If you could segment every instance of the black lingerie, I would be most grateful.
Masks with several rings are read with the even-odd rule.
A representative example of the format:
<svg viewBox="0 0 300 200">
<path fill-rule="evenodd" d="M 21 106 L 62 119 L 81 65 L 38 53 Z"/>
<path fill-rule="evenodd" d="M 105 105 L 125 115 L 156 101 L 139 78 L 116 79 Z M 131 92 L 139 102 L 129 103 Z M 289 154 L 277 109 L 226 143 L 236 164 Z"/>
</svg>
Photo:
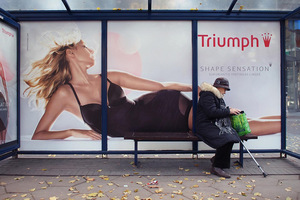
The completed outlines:
<svg viewBox="0 0 300 200">
<path fill-rule="evenodd" d="M 189 112 L 192 106 L 192 101 L 183 95 L 180 91 L 174 90 L 164 90 L 148 93 L 132 101 L 126 97 L 122 88 L 118 85 L 108 80 L 110 84 L 107 93 L 108 102 L 107 111 L 107 128 L 108 136 L 115 137 L 124 137 L 125 135 L 135 131 L 145 131 L 158 132 L 160 131 L 165 132 L 172 131 L 177 132 L 184 131 L 188 131 L 188 118 Z M 91 104 L 81 105 L 81 104 L 74 88 L 69 82 L 68 84 L 72 90 L 80 107 L 81 114 L 84 121 L 89 126 L 96 132 L 101 133 L 101 104 Z"/>
</svg>

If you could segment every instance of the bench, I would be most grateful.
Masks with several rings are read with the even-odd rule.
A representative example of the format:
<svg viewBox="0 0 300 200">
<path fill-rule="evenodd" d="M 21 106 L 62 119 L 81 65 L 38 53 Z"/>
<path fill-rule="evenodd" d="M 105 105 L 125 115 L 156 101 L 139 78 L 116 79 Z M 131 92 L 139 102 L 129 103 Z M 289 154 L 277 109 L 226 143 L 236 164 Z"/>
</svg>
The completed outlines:
<svg viewBox="0 0 300 200">
<path fill-rule="evenodd" d="M 129 139 L 134 140 L 134 163 L 137 167 L 138 165 L 138 143 L 141 142 L 173 142 L 171 141 L 178 142 L 193 142 L 193 150 L 191 151 L 186 151 L 186 152 L 194 154 L 194 155 L 198 153 L 198 149 L 197 142 L 202 141 L 201 139 L 196 136 L 192 133 L 188 132 L 134 132 L 130 135 L 126 135 L 124 139 Z M 239 145 L 239 163 L 243 168 L 243 158 L 244 148 L 241 142 Z M 248 134 L 239 138 L 243 141 L 246 141 L 250 139 L 255 139 L 259 138 L 256 135 Z M 171 151 L 171 153 L 174 152 L 178 153 L 178 151 Z"/>
</svg>

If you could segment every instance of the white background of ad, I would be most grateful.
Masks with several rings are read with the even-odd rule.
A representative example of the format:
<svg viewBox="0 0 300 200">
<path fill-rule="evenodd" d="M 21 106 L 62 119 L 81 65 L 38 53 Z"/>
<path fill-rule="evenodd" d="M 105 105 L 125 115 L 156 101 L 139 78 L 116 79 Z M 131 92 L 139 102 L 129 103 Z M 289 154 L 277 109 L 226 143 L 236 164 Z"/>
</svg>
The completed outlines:
<svg viewBox="0 0 300 200">
<path fill-rule="evenodd" d="M 258 39 L 259 48 L 256 45 L 256 41 L 254 47 L 248 46 L 242 52 L 242 47 L 233 46 L 227 47 L 213 47 L 213 39 L 211 39 L 209 48 L 206 41 L 202 47 L 202 37 L 198 37 L 198 83 L 207 82 L 212 84 L 217 77 L 225 77 L 229 79 L 231 91 L 227 92 L 224 98 L 228 106 L 244 110 L 249 118 L 256 119 L 267 116 L 281 116 L 280 73 L 280 26 L 279 22 L 226 22 L 210 21 L 208 22 L 198 22 L 198 35 L 207 35 L 212 38 L 215 33 L 215 38 L 220 37 L 223 45 L 223 38 L 236 37 L 240 38 L 245 37 L 251 38 L 251 34 Z M 280 133 L 264 136 L 259 136 L 259 140 L 249 141 L 248 147 L 252 148 L 275 149 L 280 147 Z M 261 35 L 265 33 L 272 34 L 269 48 L 265 47 Z M 234 67 L 240 67 L 240 65 L 252 70 L 240 71 L 233 71 Z M 209 70 L 203 70 L 203 67 L 209 67 Z M 261 67 L 265 70 L 256 70 Z"/>
</svg>

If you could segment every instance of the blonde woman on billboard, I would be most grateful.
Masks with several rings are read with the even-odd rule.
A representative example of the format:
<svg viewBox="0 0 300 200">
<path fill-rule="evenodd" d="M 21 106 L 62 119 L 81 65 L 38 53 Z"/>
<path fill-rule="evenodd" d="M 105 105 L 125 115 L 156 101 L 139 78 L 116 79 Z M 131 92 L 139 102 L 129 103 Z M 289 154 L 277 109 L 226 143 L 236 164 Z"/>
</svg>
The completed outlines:
<svg viewBox="0 0 300 200">
<path fill-rule="evenodd" d="M 64 139 L 69 137 L 84 138 L 90 138 L 94 140 L 101 139 L 101 75 L 97 74 L 88 74 L 86 71 L 94 65 L 94 51 L 86 46 L 84 42 L 80 39 L 63 45 L 56 44 L 44 58 L 33 63 L 25 81 L 28 86 L 24 93 L 35 101 L 37 105 L 45 104 L 45 111 L 38 124 L 32 138 L 34 140 L 59 139 Z M 116 71 L 107 72 L 107 119 L 108 135 L 112 137 L 123 137 L 127 134 L 133 131 L 189 131 L 192 127 L 192 101 L 182 94 L 181 91 L 192 91 L 192 86 L 187 84 L 175 83 L 163 83 L 141 78 L 124 72 Z M 60 131 L 51 131 L 51 127 L 57 118 L 63 111 L 67 111 L 77 116 L 90 126 L 92 130 L 84 130 L 72 129 Z M 137 90 L 152 91 L 134 100 L 128 99 L 124 93 L 122 87 Z"/>
</svg>

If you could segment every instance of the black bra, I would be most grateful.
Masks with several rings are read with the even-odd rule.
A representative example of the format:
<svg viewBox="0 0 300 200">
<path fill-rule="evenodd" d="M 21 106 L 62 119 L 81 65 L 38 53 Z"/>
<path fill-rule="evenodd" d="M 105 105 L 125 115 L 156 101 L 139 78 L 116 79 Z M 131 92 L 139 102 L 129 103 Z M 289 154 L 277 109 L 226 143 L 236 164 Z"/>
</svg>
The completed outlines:
<svg viewBox="0 0 300 200">
<path fill-rule="evenodd" d="M 101 133 L 101 116 L 102 106 L 101 104 L 93 103 L 82 105 L 81 104 L 77 94 L 74 88 L 71 83 L 67 83 L 71 88 L 80 107 L 81 114 L 83 119 L 86 124 L 90 126 L 93 130 L 99 133 Z M 119 86 L 113 83 L 109 80 L 107 81 L 111 84 L 110 85 L 108 89 L 108 106 L 117 106 L 123 104 L 126 100 L 126 98 L 123 89 Z"/>
</svg>

